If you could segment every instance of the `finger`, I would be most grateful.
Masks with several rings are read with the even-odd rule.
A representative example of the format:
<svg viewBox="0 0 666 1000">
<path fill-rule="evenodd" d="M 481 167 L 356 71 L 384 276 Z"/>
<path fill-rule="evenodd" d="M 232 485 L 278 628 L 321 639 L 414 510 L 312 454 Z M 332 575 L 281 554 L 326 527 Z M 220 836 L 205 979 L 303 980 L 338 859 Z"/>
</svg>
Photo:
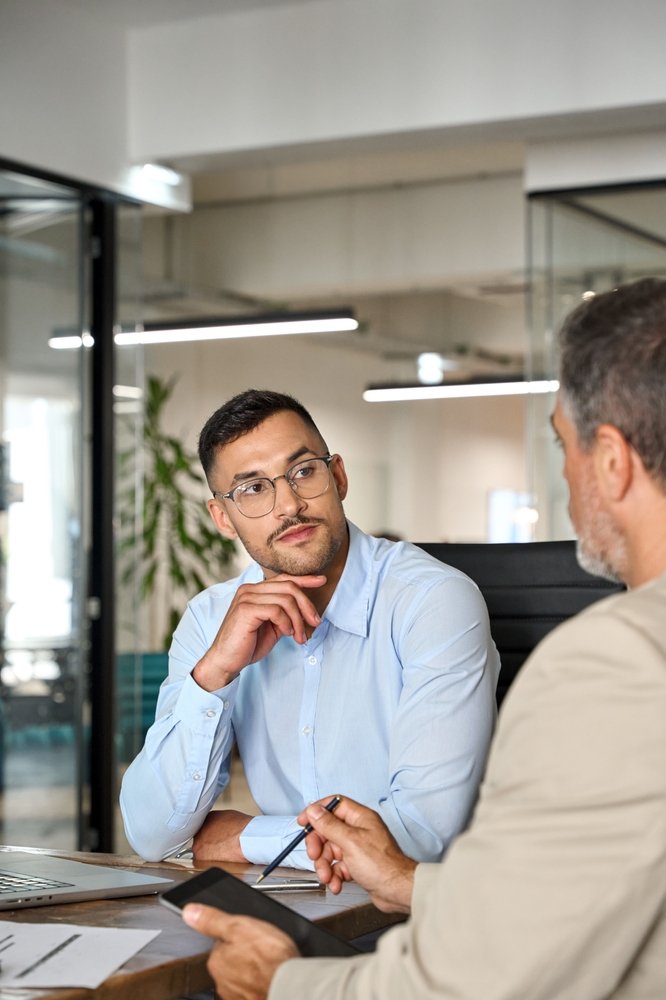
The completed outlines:
<svg viewBox="0 0 666 1000">
<path fill-rule="evenodd" d="M 306 807 L 305 812 L 308 821 L 319 835 L 326 839 L 340 843 L 340 837 L 346 840 L 345 827 L 364 829 L 372 826 L 377 817 L 374 812 L 348 797 L 340 797 L 340 802 L 337 807 L 334 814 L 323 807 L 321 800 Z"/>
<path fill-rule="evenodd" d="M 308 856 L 311 860 L 315 861 L 321 857 L 324 849 L 324 843 L 325 843 L 319 835 L 315 833 L 311 833 L 306 837 L 305 844 Z"/>
<path fill-rule="evenodd" d="M 338 894 L 342 891 L 345 881 L 352 881 L 345 866 L 338 863 L 331 870 L 330 880 L 328 882 L 328 887 L 333 894 Z"/>
<path fill-rule="evenodd" d="M 280 574 L 270 578 L 270 582 L 294 582 L 298 587 L 315 588 L 322 586 L 326 581 L 326 576 L 322 574 L 315 574 L 300 576 L 293 576 L 286 574 Z"/>
<path fill-rule="evenodd" d="M 342 853 L 340 849 L 329 841 L 324 846 L 320 857 L 315 860 L 315 866 L 317 873 L 321 879 L 327 884 L 331 882 L 335 870 L 339 868 L 343 875 L 348 874 L 346 866 L 340 864 L 342 857 Z"/>
<path fill-rule="evenodd" d="M 185 923 L 189 926 L 203 934 L 214 938 L 223 939 L 231 921 L 236 918 L 217 908 L 195 903 L 189 903 L 182 909 L 182 917 Z"/>
<path fill-rule="evenodd" d="M 275 625 L 283 635 L 292 634 L 297 638 L 304 635 L 304 622 L 315 627 L 322 621 L 313 604 L 302 591 L 269 590 L 261 591 L 256 590 L 241 595 L 236 605 L 236 613 L 250 618 L 252 624 L 269 621 Z"/>
<path fill-rule="evenodd" d="M 257 584 L 247 584 L 239 588 L 240 592 L 274 593 L 278 594 L 289 593 L 306 608 L 316 612 L 310 598 L 303 593 L 304 589 L 318 589 L 326 583 L 327 577 L 323 575 L 290 576 L 285 573 L 269 578 Z"/>
<path fill-rule="evenodd" d="M 309 819 L 307 812 L 309 807 L 319 805 L 324 806 L 331 800 L 332 796 L 328 795 L 320 799 L 309 802 L 307 806 L 303 808 L 296 818 L 299 825 L 304 826 L 308 825 Z"/>
<path fill-rule="evenodd" d="M 228 620 L 231 628 L 236 629 L 240 626 L 243 638 L 246 634 L 257 634 L 262 627 L 272 628 L 276 641 L 283 636 L 292 636 L 302 643 L 305 632 L 305 624 L 306 618 L 298 603 L 287 595 L 272 595 L 255 595 L 240 602 L 234 610 L 233 616 Z M 308 619 L 314 616 L 310 613 L 306 613 Z"/>
</svg>

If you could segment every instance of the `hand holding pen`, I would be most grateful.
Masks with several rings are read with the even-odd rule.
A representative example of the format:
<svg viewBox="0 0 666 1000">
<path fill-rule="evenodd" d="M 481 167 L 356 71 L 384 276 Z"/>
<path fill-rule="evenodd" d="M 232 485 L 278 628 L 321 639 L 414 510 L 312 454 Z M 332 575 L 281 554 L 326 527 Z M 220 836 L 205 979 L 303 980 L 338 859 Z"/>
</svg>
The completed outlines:
<svg viewBox="0 0 666 1000">
<path fill-rule="evenodd" d="M 346 796 L 335 816 L 319 803 L 312 803 L 297 817 L 300 822 L 307 822 L 318 836 L 308 841 L 308 854 L 313 861 L 319 878 L 335 894 L 340 892 L 345 881 L 353 880 L 367 890 L 374 904 L 384 912 L 409 912 L 416 862 L 405 856 L 378 814 Z"/>
<path fill-rule="evenodd" d="M 313 830 L 313 826 L 308 822 L 303 828 L 286 847 L 262 872 L 254 885 L 259 885 L 272 871 L 282 863 L 285 859 Z M 341 796 L 336 795 L 324 807 L 326 811 L 333 812 L 341 801 Z"/>
</svg>

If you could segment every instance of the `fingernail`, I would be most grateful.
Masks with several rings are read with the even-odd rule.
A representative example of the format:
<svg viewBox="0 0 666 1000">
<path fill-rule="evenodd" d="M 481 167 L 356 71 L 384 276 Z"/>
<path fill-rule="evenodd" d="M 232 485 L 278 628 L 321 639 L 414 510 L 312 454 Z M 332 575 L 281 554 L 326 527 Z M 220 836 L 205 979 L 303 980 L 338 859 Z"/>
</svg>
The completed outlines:
<svg viewBox="0 0 666 1000">
<path fill-rule="evenodd" d="M 318 804 L 313 805 L 308 807 L 306 811 L 309 818 L 314 819 L 319 819 L 323 815 L 325 811 L 322 806 Z"/>
<path fill-rule="evenodd" d="M 197 904 L 191 903 L 185 906 L 182 912 L 183 919 L 187 924 L 192 925 L 197 924 L 201 916 L 201 906 Z"/>
</svg>

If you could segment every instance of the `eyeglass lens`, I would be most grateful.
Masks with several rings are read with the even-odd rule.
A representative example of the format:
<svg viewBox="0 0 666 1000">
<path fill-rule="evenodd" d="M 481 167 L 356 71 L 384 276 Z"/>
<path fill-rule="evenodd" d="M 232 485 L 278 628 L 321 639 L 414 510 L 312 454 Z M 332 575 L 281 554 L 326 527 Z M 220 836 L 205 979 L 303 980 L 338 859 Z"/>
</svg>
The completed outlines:
<svg viewBox="0 0 666 1000">
<path fill-rule="evenodd" d="M 323 458 L 314 458 L 298 463 L 287 470 L 283 477 L 277 477 L 274 482 L 267 478 L 256 479 L 240 485 L 232 492 L 232 499 L 243 515 L 250 517 L 258 517 L 268 513 L 273 509 L 275 503 L 275 481 L 280 478 L 285 478 L 293 491 L 304 499 L 313 499 L 324 493 L 329 486 L 328 461 Z"/>
</svg>

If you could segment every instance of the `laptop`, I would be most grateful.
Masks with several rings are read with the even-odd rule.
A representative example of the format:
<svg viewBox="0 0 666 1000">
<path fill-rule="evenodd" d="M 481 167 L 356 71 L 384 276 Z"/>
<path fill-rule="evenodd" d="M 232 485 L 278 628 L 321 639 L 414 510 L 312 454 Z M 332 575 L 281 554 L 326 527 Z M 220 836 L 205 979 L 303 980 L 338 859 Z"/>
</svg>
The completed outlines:
<svg viewBox="0 0 666 1000">
<path fill-rule="evenodd" d="M 89 900 L 141 895 L 160 892 L 172 884 L 174 880 L 146 875 L 139 871 L 130 871 L 119 868 L 73 861 L 67 859 L 17 850 L 0 850 L 0 910 L 4 910 Z"/>
</svg>

